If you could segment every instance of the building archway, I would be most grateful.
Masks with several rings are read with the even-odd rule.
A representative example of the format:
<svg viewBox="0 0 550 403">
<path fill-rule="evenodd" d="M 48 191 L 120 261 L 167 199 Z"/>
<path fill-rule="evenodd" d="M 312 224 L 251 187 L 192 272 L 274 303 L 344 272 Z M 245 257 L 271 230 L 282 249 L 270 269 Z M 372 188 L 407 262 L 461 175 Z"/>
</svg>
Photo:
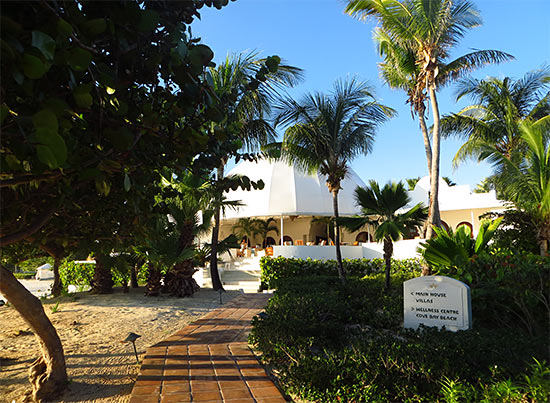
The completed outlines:
<svg viewBox="0 0 550 403">
<path fill-rule="evenodd" d="M 364 231 L 363 231 L 356 235 L 355 241 L 359 243 L 372 242 L 372 237 L 368 232 Z"/>
<path fill-rule="evenodd" d="M 442 227 L 445 231 L 449 232 L 450 228 L 450 227 L 445 221 L 441 220 L 441 225 Z"/>
<path fill-rule="evenodd" d="M 464 221 L 457 224 L 456 228 L 458 229 L 459 226 L 463 225 L 469 228 L 470 230 L 470 237 L 473 238 L 473 228 L 472 224 L 466 221 Z"/>
<path fill-rule="evenodd" d="M 284 236 L 283 237 L 283 246 L 285 242 L 291 242 L 291 244 L 293 244 L 293 240 L 290 236 L 286 235 Z"/>
<path fill-rule="evenodd" d="M 274 238 L 270 236 L 268 236 L 265 241 L 265 243 L 264 247 L 268 247 L 274 245 L 276 245 L 276 242 Z"/>
</svg>

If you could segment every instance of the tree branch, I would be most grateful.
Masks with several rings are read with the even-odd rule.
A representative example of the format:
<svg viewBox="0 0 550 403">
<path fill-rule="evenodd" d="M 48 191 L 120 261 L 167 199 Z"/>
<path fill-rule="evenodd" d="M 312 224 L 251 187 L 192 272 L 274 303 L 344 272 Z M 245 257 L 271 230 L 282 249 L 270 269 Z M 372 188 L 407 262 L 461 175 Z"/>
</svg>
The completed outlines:
<svg viewBox="0 0 550 403">
<path fill-rule="evenodd" d="M 0 248 L 16 242 L 23 240 L 36 232 L 48 222 L 48 221 L 58 208 L 59 204 L 58 203 L 51 206 L 43 215 L 39 217 L 30 225 L 22 230 L 19 231 L 12 234 L 0 237 Z"/>
</svg>

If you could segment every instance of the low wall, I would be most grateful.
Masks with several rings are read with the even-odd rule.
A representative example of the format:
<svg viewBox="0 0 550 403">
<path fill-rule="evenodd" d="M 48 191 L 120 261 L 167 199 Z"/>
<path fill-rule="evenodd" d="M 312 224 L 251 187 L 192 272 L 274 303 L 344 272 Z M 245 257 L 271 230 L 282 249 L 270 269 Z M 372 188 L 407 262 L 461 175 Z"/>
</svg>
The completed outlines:
<svg viewBox="0 0 550 403">
<path fill-rule="evenodd" d="M 420 243 L 424 241 L 424 239 L 412 239 L 408 240 L 403 240 L 397 241 L 393 243 L 393 259 L 404 259 L 415 258 L 420 257 L 416 250 Z M 383 243 L 370 242 L 372 243 L 364 243 L 361 245 L 363 249 L 363 257 L 368 259 L 377 258 L 383 258 Z"/>
<path fill-rule="evenodd" d="M 308 246 L 298 246 L 294 245 L 292 246 L 273 246 L 273 256 L 278 257 L 280 256 L 288 258 L 302 258 L 304 259 L 309 258 L 319 260 L 336 260 L 336 250 L 335 246 L 320 246 L 316 245 Z M 341 248 L 342 258 L 347 259 L 359 259 L 363 257 L 363 248 L 360 246 L 350 246 L 342 245 Z"/>
<path fill-rule="evenodd" d="M 309 258 L 319 260 L 336 260 L 336 250 L 335 246 L 298 246 L 294 245 L 290 246 L 279 246 L 277 245 L 273 247 L 273 256 L 276 257 L 282 256 L 288 258 Z M 364 243 L 359 246 L 351 246 L 341 245 L 342 259 L 383 258 L 383 243 L 373 243 Z M 422 239 L 414 239 L 412 240 L 403 240 L 394 242 L 393 258 L 398 259 L 403 259 L 419 257 L 416 250 Z"/>
</svg>

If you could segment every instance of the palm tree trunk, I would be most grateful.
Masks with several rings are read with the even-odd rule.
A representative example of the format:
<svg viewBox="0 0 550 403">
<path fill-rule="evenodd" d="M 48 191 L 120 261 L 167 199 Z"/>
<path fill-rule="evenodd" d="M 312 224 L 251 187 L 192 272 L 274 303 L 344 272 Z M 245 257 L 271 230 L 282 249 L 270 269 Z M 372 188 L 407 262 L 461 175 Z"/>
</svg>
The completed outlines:
<svg viewBox="0 0 550 403">
<path fill-rule="evenodd" d="M 391 239 L 387 237 L 385 238 L 384 239 L 384 244 L 383 248 L 384 252 L 385 268 L 385 290 L 389 292 L 390 286 L 390 279 L 391 263 L 391 259 L 393 252 L 393 244 Z"/>
<path fill-rule="evenodd" d="M 141 262 L 137 263 L 132 267 L 131 266 L 130 275 L 130 287 L 133 288 L 139 288 L 137 276 L 137 272 L 143 263 L 143 262 L 139 261 Z"/>
<path fill-rule="evenodd" d="M 346 283 L 346 278 L 343 266 L 341 253 L 340 242 L 339 226 L 338 221 L 339 214 L 338 207 L 338 190 L 334 190 L 332 193 L 333 199 L 333 207 L 335 219 L 335 242 L 337 265 L 338 273 L 342 283 Z"/>
<path fill-rule="evenodd" d="M 419 123 L 421 130 L 424 142 L 425 149 L 427 161 L 428 171 L 429 176 L 431 177 L 432 163 L 432 150 L 428 131 L 424 115 L 424 113 L 419 111 Z M 421 236 L 425 239 L 428 226 L 428 219 L 423 223 L 422 232 Z"/>
<path fill-rule="evenodd" d="M 112 277 L 111 268 L 105 266 L 105 259 L 101 254 L 97 254 L 95 258 L 96 263 L 95 266 L 94 275 L 92 281 L 92 286 L 91 293 L 96 294 L 107 294 L 112 292 L 112 288 L 114 283 Z"/>
<path fill-rule="evenodd" d="M 423 115 L 419 115 L 419 122 L 421 130 L 423 137 L 426 155 L 427 161 L 428 170 L 428 174 L 432 173 L 431 172 L 432 166 L 432 150 L 428 131 L 425 119 Z"/>
<path fill-rule="evenodd" d="M 439 188 L 439 174 L 440 152 L 440 132 L 439 128 L 440 124 L 440 117 L 436 95 L 436 93 L 434 85 L 429 85 L 430 100 L 433 113 L 433 117 L 434 121 L 432 133 L 433 139 L 433 147 L 432 164 L 430 174 L 430 201 L 427 225 L 426 238 L 429 239 L 433 237 L 433 233 L 432 226 L 441 226 L 438 198 Z"/>
<path fill-rule="evenodd" d="M 61 259 L 57 256 L 55 257 L 54 258 L 54 262 L 53 266 L 54 280 L 51 292 L 53 296 L 57 296 L 61 295 L 61 292 L 63 288 L 62 282 L 60 278 L 59 272 L 59 268 Z"/>
<path fill-rule="evenodd" d="M 218 244 L 218 240 L 220 225 L 220 212 L 221 208 L 220 204 L 215 206 L 214 221 L 214 225 L 212 231 L 211 247 L 210 270 L 211 277 L 213 289 L 217 291 L 224 290 L 219 274 L 218 269 L 218 260 L 217 256 Z M 223 179 L 224 173 L 224 162 L 222 161 L 221 165 L 217 169 L 217 180 L 220 181 Z M 218 198 L 218 195 L 214 196 Z"/>
<path fill-rule="evenodd" d="M 4 266 L 0 264 L 0 291 L 13 306 L 28 324 L 37 337 L 42 351 L 42 356 L 35 360 L 29 369 L 29 378 L 32 385 L 32 396 L 35 401 L 52 401 L 62 394 L 68 383 L 65 361 L 62 344 L 56 331 L 46 314 L 39 299 L 32 295 Z"/>
</svg>

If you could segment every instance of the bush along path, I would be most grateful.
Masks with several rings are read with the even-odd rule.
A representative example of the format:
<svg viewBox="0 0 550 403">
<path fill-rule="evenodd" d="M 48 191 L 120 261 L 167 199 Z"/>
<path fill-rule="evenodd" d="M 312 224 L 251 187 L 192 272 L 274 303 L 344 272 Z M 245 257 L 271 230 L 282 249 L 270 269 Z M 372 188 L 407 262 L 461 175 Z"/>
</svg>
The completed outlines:
<svg viewBox="0 0 550 403">
<path fill-rule="evenodd" d="M 390 292 L 384 292 L 384 272 L 372 261 L 348 262 L 348 282 L 343 286 L 334 272 L 334 263 L 330 274 L 325 264 L 294 259 L 273 259 L 262 264 L 262 280 L 276 290 L 264 313 L 254 318 L 250 340 L 262 354 L 262 359 L 276 371 L 285 392 L 301 401 L 330 402 L 459 402 L 546 402 L 550 393 L 550 368 L 548 364 L 548 314 L 550 260 L 539 255 L 478 255 L 459 269 L 443 272 L 470 284 L 472 294 L 473 330 L 453 332 L 435 328 L 403 329 L 403 282 L 418 275 L 419 271 L 415 264 L 395 261 L 392 267 Z M 306 266 L 316 273 L 307 275 Z"/>
<path fill-rule="evenodd" d="M 142 363 L 139 375 L 132 391 L 130 403 L 163 402 L 260 402 L 265 403 L 286 401 L 260 364 L 247 344 L 247 340 L 251 327 L 251 321 L 265 306 L 270 296 L 269 294 L 244 294 L 187 326 L 163 341 L 149 348 Z"/>
</svg>

